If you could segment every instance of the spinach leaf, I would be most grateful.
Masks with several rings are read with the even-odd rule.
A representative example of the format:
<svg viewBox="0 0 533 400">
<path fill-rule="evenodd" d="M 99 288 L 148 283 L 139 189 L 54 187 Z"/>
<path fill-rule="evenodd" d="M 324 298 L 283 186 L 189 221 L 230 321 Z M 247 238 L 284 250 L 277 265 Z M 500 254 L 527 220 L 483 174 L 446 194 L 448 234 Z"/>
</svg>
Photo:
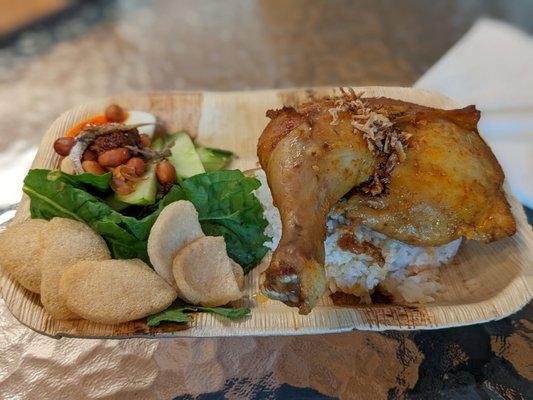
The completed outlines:
<svg viewBox="0 0 533 400">
<path fill-rule="evenodd" d="M 208 172 L 215 171 L 224 169 L 232 160 L 234 156 L 234 153 L 224 150 L 214 148 L 204 147 L 197 147 L 196 151 L 207 173 Z"/>
<path fill-rule="evenodd" d="M 177 186 L 173 187 L 171 191 L 159 202 L 156 211 L 142 219 L 122 215 L 112 209 L 102 200 L 88 192 L 83 186 L 87 184 L 94 187 L 101 184 L 100 180 L 75 179 L 87 174 L 74 176 L 42 169 L 30 170 L 24 181 L 23 191 L 31 198 L 30 211 L 33 218 L 50 219 L 54 217 L 61 217 L 73 219 L 86 223 L 104 238 L 114 258 L 122 259 L 139 258 L 149 263 L 147 252 L 147 241 L 150 230 L 161 210 L 171 202 L 184 198 L 184 192 Z"/>
<path fill-rule="evenodd" d="M 246 274 L 261 261 L 268 249 L 263 245 L 267 238 L 263 233 L 267 224 L 261 204 L 252 192 L 260 186 L 258 179 L 246 177 L 240 170 L 222 170 L 196 175 L 184 180 L 182 184 L 186 198 L 194 204 L 199 214 L 199 218 L 204 234 L 212 236 L 224 236 L 228 254 L 231 258 L 243 267 Z"/>
<path fill-rule="evenodd" d="M 54 171 L 50 171 L 48 175 L 48 179 L 52 180 L 59 179 L 72 185 L 78 187 L 94 188 L 100 191 L 104 192 L 110 190 L 109 186 L 109 182 L 111 178 L 111 172 L 108 172 L 102 175 L 96 175 L 89 173 L 84 173 L 77 175 L 72 175 L 64 173 L 58 170 Z"/>
<path fill-rule="evenodd" d="M 262 206 L 252 192 L 260 186 L 259 180 L 245 176 L 241 171 L 217 171 L 196 175 L 183 181 L 182 186 L 174 185 L 169 193 L 164 197 L 142 218 L 125 215 L 115 210 L 98 196 L 111 177 L 107 174 L 100 176 L 85 174 L 74 176 L 55 171 L 36 169 L 30 170 L 25 179 L 23 190 L 31 199 L 30 211 L 33 218 L 50 219 L 54 217 L 63 217 L 85 222 L 105 239 L 114 258 L 122 259 L 137 258 L 149 262 L 147 251 L 147 240 L 152 226 L 163 208 L 171 202 L 183 199 L 191 201 L 199 213 L 199 219 L 205 235 L 224 236 L 229 256 L 243 267 L 246 274 L 259 263 L 268 250 L 263 244 L 267 238 L 263 232 L 268 223 L 263 216 Z"/>
<path fill-rule="evenodd" d="M 152 315 L 147 318 L 147 326 L 157 326 L 162 322 L 172 322 L 183 323 L 192 322 L 193 318 L 187 313 L 196 312 L 206 312 L 215 314 L 229 319 L 235 321 L 244 318 L 250 314 L 250 309 L 246 307 L 238 308 L 216 307 L 205 307 L 189 305 L 178 300 L 165 310 L 159 313 Z"/>
</svg>

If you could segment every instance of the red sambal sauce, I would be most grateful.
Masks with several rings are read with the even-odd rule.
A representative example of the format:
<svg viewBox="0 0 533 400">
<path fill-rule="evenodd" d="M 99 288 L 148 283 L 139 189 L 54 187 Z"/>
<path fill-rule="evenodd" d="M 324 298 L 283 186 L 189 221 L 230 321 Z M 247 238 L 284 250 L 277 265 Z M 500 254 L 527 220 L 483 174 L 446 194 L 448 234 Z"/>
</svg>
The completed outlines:
<svg viewBox="0 0 533 400">
<path fill-rule="evenodd" d="M 105 115 L 97 115 L 89 118 L 79 123 L 74 126 L 67 132 L 65 136 L 68 137 L 74 137 L 78 135 L 80 131 L 81 131 L 88 125 L 100 125 L 109 122 Z"/>
<path fill-rule="evenodd" d="M 67 132 L 66 137 L 74 137 L 78 135 L 87 125 L 101 125 L 110 122 L 122 122 L 128 118 L 128 113 L 119 106 L 113 104 L 107 107 L 104 115 L 96 115 L 92 116 L 87 119 L 82 121 L 74 126 Z"/>
</svg>

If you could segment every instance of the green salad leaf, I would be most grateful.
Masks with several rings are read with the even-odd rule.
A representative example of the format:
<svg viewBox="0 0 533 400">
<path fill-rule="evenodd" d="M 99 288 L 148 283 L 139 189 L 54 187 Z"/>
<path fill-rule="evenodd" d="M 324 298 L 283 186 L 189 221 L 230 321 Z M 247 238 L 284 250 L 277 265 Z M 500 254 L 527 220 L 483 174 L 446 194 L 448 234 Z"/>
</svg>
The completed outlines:
<svg viewBox="0 0 533 400">
<path fill-rule="evenodd" d="M 224 169 L 232 160 L 234 156 L 234 153 L 229 151 L 214 148 L 206 147 L 197 147 L 196 151 L 207 173 L 208 172 Z"/>
<path fill-rule="evenodd" d="M 184 180 L 182 184 L 186 199 L 193 203 L 199 214 L 199 221 L 205 234 L 209 236 L 224 236 L 228 254 L 236 262 L 243 267 L 245 273 L 247 273 L 262 260 L 268 249 L 263 245 L 267 238 L 263 233 L 268 223 L 264 217 L 262 207 L 258 199 L 253 195 L 253 191 L 259 187 L 260 183 L 257 179 L 246 177 L 240 170 L 222 170 L 196 175 Z"/>
<path fill-rule="evenodd" d="M 152 315 L 147 318 L 147 326 L 157 326 L 163 322 L 172 322 L 183 323 L 192 322 L 193 318 L 188 314 L 192 312 L 205 312 L 215 314 L 229 319 L 234 321 L 242 319 L 250 314 L 250 308 L 244 307 L 239 308 L 217 307 L 205 307 L 189 305 L 179 300 L 175 302 L 165 310 L 159 313 Z"/>
<path fill-rule="evenodd" d="M 103 191 L 109 183 L 110 174 L 99 176 L 84 174 L 73 176 L 62 172 L 42 169 L 30 170 L 24 181 L 23 191 L 31 198 L 30 210 L 33 218 L 50 219 L 54 217 L 63 217 L 85 222 L 105 239 L 114 258 L 121 259 L 140 258 L 148 263 L 147 240 L 152 226 L 163 208 L 171 202 L 184 199 L 192 202 L 197 210 L 202 228 L 206 235 L 224 236 L 229 256 L 243 267 L 245 274 L 259 263 L 268 250 L 263 244 L 267 238 L 263 232 L 268 223 L 263 216 L 262 206 L 252 192 L 260 186 L 259 180 L 247 177 L 240 171 L 218 171 L 196 175 L 183 181 L 181 185 L 174 185 L 169 193 L 139 218 L 132 216 L 138 214 L 125 215 L 128 209 L 121 212 L 114 210 L 104 201 L 108 194 Z"/>
<path fill-rule="evenodd" d="M 94 188 L 102 192 L 109 191 L 109 183 L 112 175 L 110 171 L 102 175 L 96 175 L 89 173 L 84 173 L 77 175 L 73 175 L 67 174 L 57 170 L 58 171 L 51 171 L 47 179 L 59 179 L 72 185 L 78 187 Z"/>
<path fill-rule="evenodd" d="M 98 180 L 91 181 L 82 175 L 74 176 L 57 171 L 41 169 L 30 170 L 24 181 L 23 191 L 31 198 L 30 209 L 32 218 L 50 219 L 54 217 L 60 217 L 74 219 L 86 223 L 104 238 L 114 258 L 121 259 L 139 258 L 147 262 L 149 261 L 147 253 L 147 241 L 150 230 L 161 210 L 170 203 L 184 198 L 184 192 L 180 187 L 176 186 L 159 202 L 155 211 L 142 219 L 126 216 L 112 209 L 101 199 L 87 190 L 86 185 L 100 189 L 102 181 Z"/>
<path fill-rule="evenodd" d="M 30 209 L 33 218 L 50 219 L 54 217 L 62 217 L 76 220 L 86 223 L 104 238 L 114 258 L 121 259 L 139 258 L 149 263 L 147 251 L 147 241 L 151 228 L 164 207 L 172 202 L 183 199 L 191 201 L 199 213 L 199 220 L 205 235 L 224 236 L 229 256 L 242 266 L 246 274 L 259 263 L 268 250 L 263 244 L 267 238 L 263 233 L 267 223 L 263 215 L 263 208 L 252 192 L 260 186 L 259 180 L 247 177 L 240 171 L 216 171 L 197 175 L 182 181 L 181 185 L 174 185 L 168 193 L 142 218 L 126 215 L 110 207 L 105 201 L 109 196 L 109 185 L 110 174 L 99 176 L 84 174 L 73 176 L 62 172 L 43 169 L 30 170 L 24 181 L 23 191 L 31 198 Z M 183 323 L 192 322 L 191 312 L 209 312 L 235 321 L 249 315 L 250 308 L 205 307 L 195 306 L 176 301 L 167 309 L 159 313 L 148 317 L 148 326 L 156 326 L 165 321 Z"/>
<path fill-rule="evenodd" d="M 235 156 L 233 152 L 216 148 L 204 147 L 195 147 L 195 151 L 199 157 L 202 164 L 206 172 L 210 172 L 223 169 L 227 167 Z M 165 148 L 171 148 L 179 135 L 185 134 L 190 136 L 185 130 L 173 133 L 167 133 L 159 136 L 153 140 L 151 146 L 153 150 L 161 150 Z"/>
</svg>

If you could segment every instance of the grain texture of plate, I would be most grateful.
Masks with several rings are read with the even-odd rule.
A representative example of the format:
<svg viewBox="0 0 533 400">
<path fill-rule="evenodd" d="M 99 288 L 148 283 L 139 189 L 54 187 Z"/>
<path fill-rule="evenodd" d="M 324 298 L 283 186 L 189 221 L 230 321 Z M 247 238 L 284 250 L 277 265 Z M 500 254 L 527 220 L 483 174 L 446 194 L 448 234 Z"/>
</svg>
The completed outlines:
<svg viewBox="0 0 533 400">
<path fill-rule="evenodd" d="M 124 338 L 135 337 L 201 337 L 263 335 L 296 335 L 341 332 L 353 330 L 399 330 L 430 329 L 471 324 L 502 318 L 518 310 L 533 297 L 533 232 L 519 203 L 509 195 L 518 230 L 513 237 L 488 245 L 469 242 L 464 245 L 453 263 L 442 268 L 441 279 L 446 289 L 434 303 L 419 305 L 383 305 L 335 306 L 327 296 L 308 316 L 299 315 L 295 309 L 267 299 L 258 292 L 258 276 L 265 263 L 254 270 L 247 278 L 247 295 L 243 303 L 252 307 L 251 317 L 240 322 L 232 322 L 207 314 L 198 314 L 189 329 L 174 325 L 158 328 L 148 328 L 144 320 L 117 325 L 105 325 L 82 321 L 56 321 L 44 312 L 38 296 L 27 291 L 6 274 L 0 276 L 1 294 L 8 308 L 19 321 L 38 332 L 52 336 Z M 215 93 L 183 93 L 171 92 L 123 95 L 82 105 L 63 114 L 54 122 L 44 136 L 33 164 L 33 168 L 56 168 L 59 160 L 52 148 L 53 141 L 64 134 L 71 126 L 91 115 L 101 113 L 108 104 L 117 103 L 128 109 L 143 110 L 153 113 L 171 130 L 185 129 L 202 145 L 231 149 L 239 155 L 233 166 L 245 170 L 257 167 L 256 148 L 257 139 L 267 122 L 265 115 L 267 109 L 295 103 L 309 94 L 306 90 L 259 91 Z M 408 88 L 366 87 L 354 89 L 365 92 L 365 96 L 384 96 L 440 108 L 455 108 L 454 102 L 438 93 Z M 29 199 L 23 197 L 15 218 L 19 220 L 29 218 Z M 316 95 L 331 94 L 333 89 L 314 89 Z"/>
</svg>

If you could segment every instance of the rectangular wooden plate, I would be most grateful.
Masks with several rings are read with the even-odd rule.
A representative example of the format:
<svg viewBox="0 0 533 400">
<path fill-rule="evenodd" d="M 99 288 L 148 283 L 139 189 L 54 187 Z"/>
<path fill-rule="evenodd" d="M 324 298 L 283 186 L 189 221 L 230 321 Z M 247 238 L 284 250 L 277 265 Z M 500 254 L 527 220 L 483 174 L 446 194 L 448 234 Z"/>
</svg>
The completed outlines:
<svg viewBox="0 0 533 400">
<path fill-rule="evenodd" d="M 149 329 L 143 320 L 117 325 L 105 325 L 82 321 L 57 321 L 48 316 L 41 306 L 38 295 L 28 292 L 5 274 L 0 276 L 1 294 L 8 308 L 19 321 L 38 332 L 55 337 L 65 336 L 91 338 L 170 337 L 202 337 L 264 335 L 296 335 L 330 333 L 354 330 L 395 330 L 430 329 L 466 325 L 502 318 L 518 310 L 533 297 L 533 232 L 519 203 L 509 195 L 512 209 L 517 221 L 518 231 L 513 237 L 488 245 L 470 242 L 463 245 L 455 261 L 441 269 L 441 281 L 446 288 L 434 303 L 415 305 L 388 304 L 364 305 L 346 307 L 333 305 L 327 295 L 309 316 L 301 316 L 295 309 L 267 299 L 258 293 L 258 276 L 264 265 L 257 268 L 247 278 L 247 296 L 243 303 L 252 307 L 251 317 L 240 322 L 232 322 L 207 314 L 198 314 L 188 329 L 175 325 Z M 170 92 L 124 95 L 93 102 L 74 108 L 60 116 L 45 134 L 33 164 L 34 168 L 57 168 L 58 158 L 52 148 L 53 141 L 64 134 L 71 126 L 93 114 L 102 113 L 106 105 L 116 102 L 127 109 L 148 111 L 159 117 L 169 130 L 185 129 L 202 145 L 231 149 L 239 155 L 233 166 L 245 170 L 257 167 L 256 148 L 257 139 L 267 122 L 265 110 L 293 104 L 309 95 L 307 90 L 269 90 L 260 91 L 213 93 L 186 93 Z M 384 96 L 440 108 L 455 108 L 456 103 L 437 93 L 412 88 L 365 87 L 356 89 L 369 97 Z M 29 199 L 23 197 L 16 216 L 17 220 L 29 218 Z M 313 89 L 317 95 L 332 94 L 332 88 Z"/>
</svg>

